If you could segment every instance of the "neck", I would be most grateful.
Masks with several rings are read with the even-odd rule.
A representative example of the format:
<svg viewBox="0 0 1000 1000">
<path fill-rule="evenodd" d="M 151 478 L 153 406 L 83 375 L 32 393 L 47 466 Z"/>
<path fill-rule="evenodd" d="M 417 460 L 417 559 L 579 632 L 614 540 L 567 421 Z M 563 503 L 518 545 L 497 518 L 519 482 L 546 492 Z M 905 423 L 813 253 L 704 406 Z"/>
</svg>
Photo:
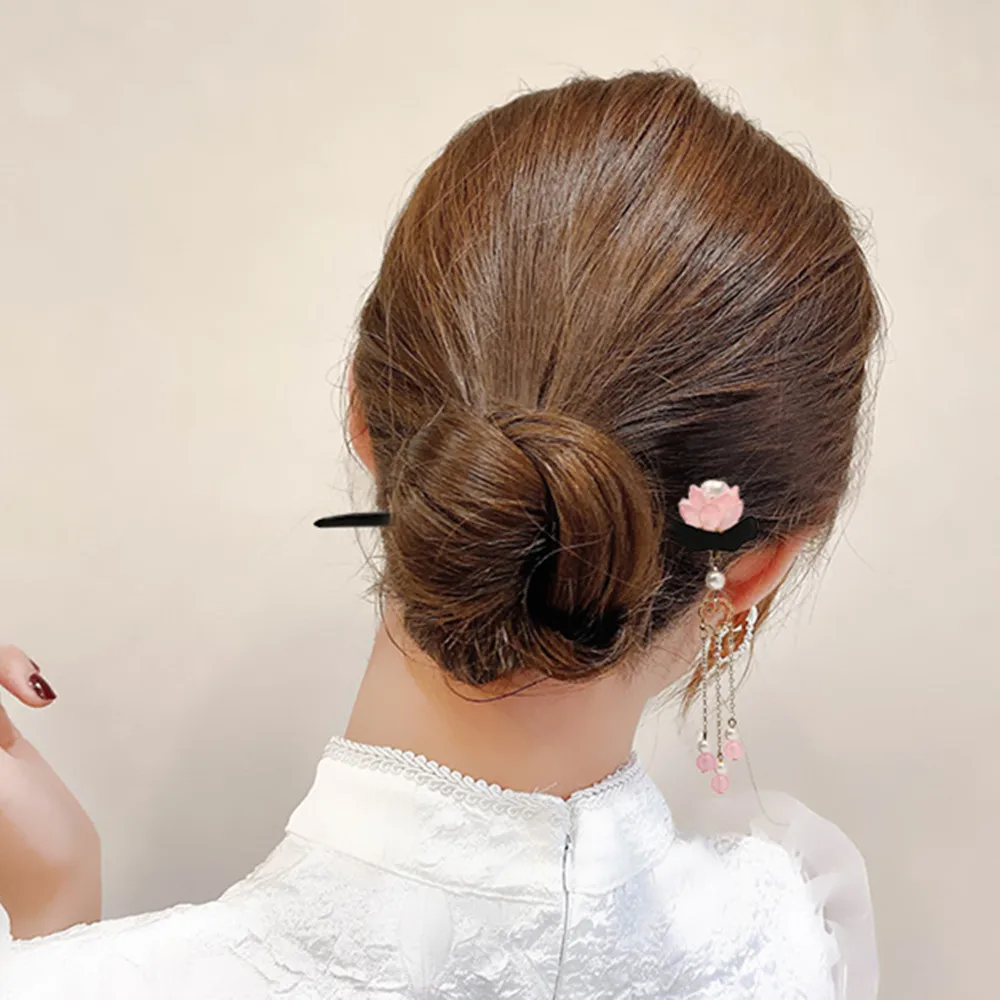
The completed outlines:
<svg viewBox="0 0 1000 1000">
<path fill-rule="evenodd" d="M 679 647 L 658 645 L 654 662 L 627 679 L 617 671 L 586 684 L 567 684 L 529 672 L 484 688 L 460 684 L 417 648 L 406 634 L 396 607 L 388 601 L 344 737 L 358 742 L 410 750 L 471 777 L 519 791 L 542 791 L 565 798 L 575 791 L 600 781 L 628 759 L 642 712 L 649 698 L 672 680 L 668 666 L 687 662 Z M 531 687 L 501 700 L 485 701 L 536 681 Z"/>
</svg>

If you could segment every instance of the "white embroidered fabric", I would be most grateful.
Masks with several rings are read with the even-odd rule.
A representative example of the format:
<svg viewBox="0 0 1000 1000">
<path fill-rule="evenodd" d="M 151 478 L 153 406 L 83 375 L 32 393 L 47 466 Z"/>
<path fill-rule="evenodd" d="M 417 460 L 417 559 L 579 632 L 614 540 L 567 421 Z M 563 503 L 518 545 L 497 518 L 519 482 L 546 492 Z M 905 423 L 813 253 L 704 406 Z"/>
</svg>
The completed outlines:
<svg viewBox="0 0 1000 1000">
<path fill-rule="evenodd" d="M 847 1000 L 877 1000 L 879 968 L 873 907 L 865 862 L 857 847 L 840 828 L 788 794 L 774 790 L 748 791 L 718 798 L 692 820 L 700 832 L 739 831 L 780 844 L 800 867 L 813 905 L 821 913 L 832 936 L 831 955 L 837 997 Z"/>
<path fill-rule="evenodd" d="M 466 776 L 411 752 L 335 738 L 322 756 L 311 791 L 291 816 L 284 839 L 256 869 L 215 901 L 86 925 L 28 941 L 11 941 L 5 915 L 0 909 L 0 1000 L 277 1000 L 361 1000 L 469 1000 L 641 998 L 664 1000 L 869 1000 L 876 996 L 877 968 L 864 862 L 842 832 L 792 800 L 784 804 L 791 821 L 776 840 L 759 821 L 752 833 L 680 834 L 661 794 L 634 754 L 614 774 L 565 800 L 544 792 L 515 792 Z"/>
</svg>

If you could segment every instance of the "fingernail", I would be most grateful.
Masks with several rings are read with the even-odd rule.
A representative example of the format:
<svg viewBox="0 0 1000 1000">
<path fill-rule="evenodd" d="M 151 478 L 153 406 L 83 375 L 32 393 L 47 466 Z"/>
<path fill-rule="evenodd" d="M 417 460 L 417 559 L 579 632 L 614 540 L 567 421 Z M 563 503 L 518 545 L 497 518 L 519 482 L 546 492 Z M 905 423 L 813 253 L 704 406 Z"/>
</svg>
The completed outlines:
<svg viewBox="0 0 1000 1000">
<path fill-rule="evenodd" d="M 36 694 L 45 701 L 50 701 L 55 699 L 56 695 L 54 691 L 45 679 L 38 672 L 29 677 L 29 683 Z"/>
</svg>

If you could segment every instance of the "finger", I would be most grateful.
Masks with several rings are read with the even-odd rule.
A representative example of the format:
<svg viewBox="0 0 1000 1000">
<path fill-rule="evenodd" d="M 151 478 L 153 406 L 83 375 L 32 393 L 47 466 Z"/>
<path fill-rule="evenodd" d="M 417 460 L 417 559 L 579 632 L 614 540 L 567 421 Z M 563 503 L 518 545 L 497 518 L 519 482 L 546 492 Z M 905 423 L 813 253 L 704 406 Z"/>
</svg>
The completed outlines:
<svg viewBox="0 0 1000 1000">
<path fill-rule="evenodd" d="M 33 707 L 42 707 L 49 704 L 55 699 L 56 695 L 50 684 L 44 678 L 38 665 L 17 647 L 6 645 L 0 647 L 0 685 L 24 703 Z"/>
<path fill-rule="evenodd" d="M 0 705 L 0 750 L 5 752 L 11 749 L 16 742 L 21 738 L 21 735 L 12 722 L 1 704 Z"/>
</svg>

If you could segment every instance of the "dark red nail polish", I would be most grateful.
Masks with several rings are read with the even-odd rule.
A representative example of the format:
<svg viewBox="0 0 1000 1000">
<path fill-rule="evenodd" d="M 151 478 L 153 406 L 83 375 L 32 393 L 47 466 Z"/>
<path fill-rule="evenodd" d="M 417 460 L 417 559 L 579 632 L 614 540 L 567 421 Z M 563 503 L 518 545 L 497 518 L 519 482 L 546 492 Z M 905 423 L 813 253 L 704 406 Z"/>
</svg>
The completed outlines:
<svg viewBox="0 0 1000 1000">
<path fill-rule="evenodd" d="M 57 697 L 54 691 L 45 679 L 38 672 L 29 677 L 29 683 L 36 694 L 45 701 L 49 701 L 53 700 Z"/>
</svg>

